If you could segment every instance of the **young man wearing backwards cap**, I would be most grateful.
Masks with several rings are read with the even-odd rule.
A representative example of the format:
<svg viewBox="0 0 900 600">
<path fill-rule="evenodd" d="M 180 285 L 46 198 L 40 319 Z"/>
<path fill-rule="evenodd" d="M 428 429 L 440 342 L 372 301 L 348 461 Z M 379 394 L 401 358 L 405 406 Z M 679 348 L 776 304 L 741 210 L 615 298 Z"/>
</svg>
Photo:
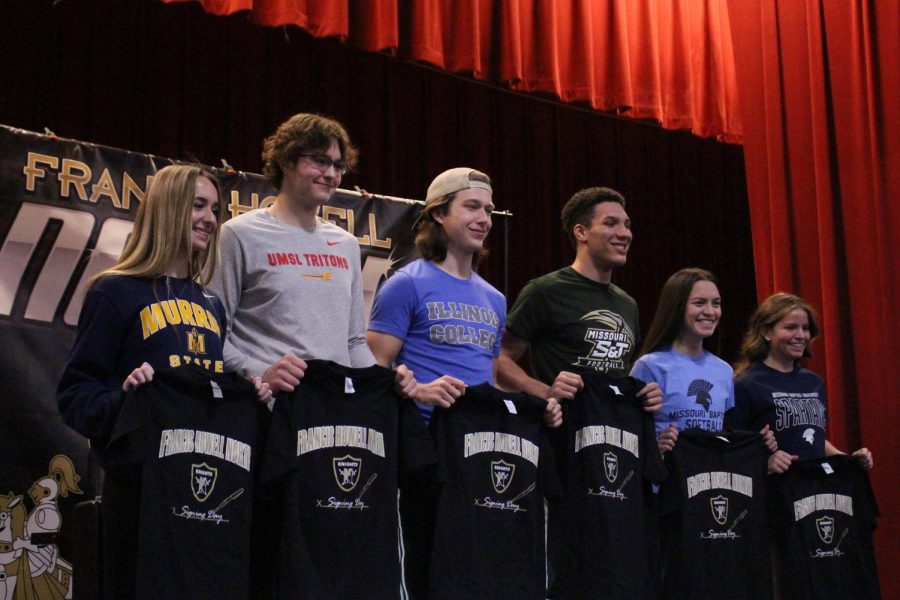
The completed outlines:
<svg viewBox="0 0 900 600">
<path fill-rule="evenodd" d="M 492 225 L 491 214 L 494 208 L 490 179 L 486 174 L 470 168 L 454 168 L 439 174 L 428 188 L 425 207 L 416 223 L 416 245 L 423 257 L 401 268 L 384 283 L 375 297 L 368 327 L 367 340 L 378 363 L 389 368 L 395 361 L 409 365 L 419 381 L 414 399 L 427 423 L 435 406 L 448 407 L 465 392 L 466 385 L 493 383 L 506 310 L 505 297 L 473 270 L 484 253 L 483 245 Z M 400 498 L 400 511 L 403 528 L 405 583 L 410 599 L 427 598 L 435 503 L 429 482 L 421 481 L 403 488 Z"/>
<path fill-rule="evenodd" d="M 434 406 L 449 407 L 465 390 L 465 386 L 494 382 L 496 360 L 498 356 L 506 309 L 505 297 L 473 270 L 484 253 L 483 245 L 492 225 L 491 214 L 494 208 L 490 179 L 487 175 L 471 168 L 454 168 L 439 174 L 428 188 L 425 206 L 416 225 L 416 244 L 423 258 L 406 265 L 384 283 L 375 298 L 368 328 L 367 341 L 378 363 L 390 367 L 395 361 L 405 364 L 415 373 L 418 384 L 415 399 L 425 420 L 429 420 Z"/>
<path fill-rule="evenodd" d="M 423 257 L 400 269 L 384 283 L 375 298 L 368 328 L 367 341 L 378 363 L 388 367 L 396 361 L 406 364 L 415 374 L 418 382 L 414 397 L 425 420 L 429 422 L 434 406 L 448 407 L 465 392 L 466 386 L 494 382 L 506 310 L 505 297 L 476 273 L 474 269 L 485 252 L 483 245 L 492 225 L 492 187 L 488 175 L 471 168 L 453 168 L 438 175 L 428 188 L 425 207 L 416 225 L 416 245 Z M 406 553 L 406 584 L 411 598 L 425 598 L 428 593 L 428 577 L 431 545 L 430 531 L 434 500 L 423 486 L 409 486 L 401 492 L 400 506 Z M 558 418 L 558 405 L 551 402 L 545 419 Z"/>
</svg>

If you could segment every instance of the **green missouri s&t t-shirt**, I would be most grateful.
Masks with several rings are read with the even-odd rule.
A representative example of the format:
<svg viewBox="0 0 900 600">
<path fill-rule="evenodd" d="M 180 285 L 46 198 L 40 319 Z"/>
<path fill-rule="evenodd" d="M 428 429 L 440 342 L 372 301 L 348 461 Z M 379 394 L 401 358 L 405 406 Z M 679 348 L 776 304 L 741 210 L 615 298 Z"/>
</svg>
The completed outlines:
<svg viewBox="0 0 900 600">
<path fill-rule="evenodd" d="M 619 376 L 628 375 L 639 339 L 638 309 L 635 300 L 614 284 L 602 284 L 586 278 L 569 266 L 530 281 L 523 289 L 507 317 L 506 328 L 512 333 L 529 343 L 532 373 L 539 380 L 551 384 L 560 371 L 591 369 Z"/>
</svg>

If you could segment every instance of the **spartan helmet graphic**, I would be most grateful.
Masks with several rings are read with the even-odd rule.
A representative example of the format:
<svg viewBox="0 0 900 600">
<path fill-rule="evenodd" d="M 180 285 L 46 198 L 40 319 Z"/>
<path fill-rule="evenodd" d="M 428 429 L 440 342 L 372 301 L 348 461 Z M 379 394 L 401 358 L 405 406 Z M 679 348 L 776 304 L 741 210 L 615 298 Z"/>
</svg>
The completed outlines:
<svg viewBox="0 0 900 600">
<path fill-rule="evenodd" d="M 815 434 L 815 430 L 812 428 L 808 428 L 803 432 L 802 436 L 805 441 L 811 445 L 814 443 Z"/>
<path fill-rule="evenodd" d="M 701 379 L 695 379 L 689 384 L 687 396 L 695 396 L 695 403 L 701 405 L 708 412 L 711 402 L 711 396 L 709 392 L 714 386 L 711 382 Z"/>
</svg>

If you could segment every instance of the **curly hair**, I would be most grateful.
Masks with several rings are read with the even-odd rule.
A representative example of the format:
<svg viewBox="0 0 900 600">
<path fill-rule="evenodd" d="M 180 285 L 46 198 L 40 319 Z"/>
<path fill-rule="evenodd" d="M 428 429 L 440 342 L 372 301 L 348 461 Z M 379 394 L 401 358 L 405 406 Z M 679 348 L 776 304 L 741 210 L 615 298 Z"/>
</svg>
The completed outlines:
<svg viewBox="0 0 900 600">
<path fill-rule="evenodd" d="M 283 167 L 294 165 L 303 154 L 311 154 L 327 150 L 333 139 L 337 144 L 342 157 L 347 164 L 348 170 L 352 170 L 357 165 L 358 151 L 353 145 L 345 128 L 337 121 L 317 114 L 307 113 L 300 113 L 291 117 L 280 125 L 273 134 L 265 139 L 262 155 L 264 177 L 279 191 L 283 180 Z"/>
<path fill-rule="evenodd" d="M 574 227 L 579 224 L 590 228 L 595 205 L 605 202 L 615 202 L 625 208 L 626 204 L 624 197 L 618 192 L 610 188 L 604 187 L 591 187 L 576 192 L 566 203 L 561 211 L 562 227 L 572 243 L 573 247 L 577 249 L 577 241 L 574 234 Z"/>
</svg>

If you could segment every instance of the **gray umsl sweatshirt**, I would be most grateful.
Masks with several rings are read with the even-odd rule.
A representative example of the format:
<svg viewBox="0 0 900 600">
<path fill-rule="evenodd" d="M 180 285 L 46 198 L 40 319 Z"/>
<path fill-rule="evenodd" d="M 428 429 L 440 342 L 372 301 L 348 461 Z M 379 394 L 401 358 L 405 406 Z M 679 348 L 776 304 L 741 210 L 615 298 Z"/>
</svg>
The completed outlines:
<svg viewBox="0 0 900 600">
<path fill-rule="evenodd" d="M 304 359 L 327 359 L 346 366 L 359 367 L 372 365 L 375 361 L 366 344 L 360 250 L 356 237 L 328 221 L 318 218 L 315 228 L 309 230 L 279 222 L 267 209 L 258 209 L 231 219 L 221 228 L 217 270 L 209 287 L 222 299 L 227 315 L 228 330 L 224 350 L 225 367 L 247 377 L 261 374 L 287 352 Z"/>
</svg>

